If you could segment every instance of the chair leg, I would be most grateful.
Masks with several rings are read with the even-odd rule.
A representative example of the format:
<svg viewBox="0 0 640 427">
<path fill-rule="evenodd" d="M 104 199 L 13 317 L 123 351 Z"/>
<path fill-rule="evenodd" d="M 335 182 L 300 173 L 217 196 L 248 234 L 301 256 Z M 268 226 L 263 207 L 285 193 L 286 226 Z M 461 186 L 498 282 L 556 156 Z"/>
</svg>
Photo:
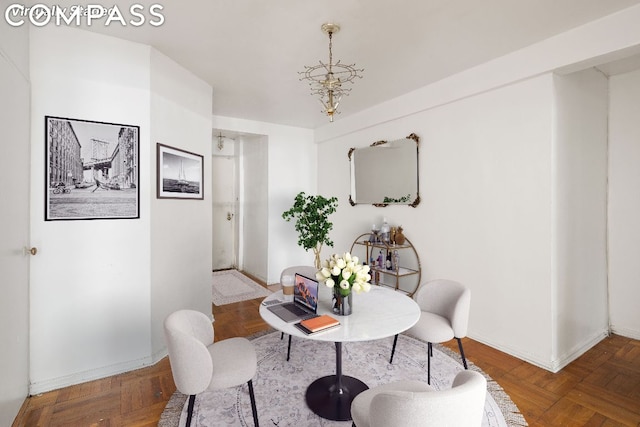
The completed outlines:
<svg viewBox="0 0 640 427">
<path fill-rule="evenodd" d="M 395 351 L 398 338 L 398 334 L 396 334 L 394 338 L 392 349 L 392 351 L 389 363 L 392 364 L 393 358 Z"/>
<path fill-rule="evenodd" d="M 281 340 L 282 340 L 284 336 L 284 332 L 281 332 Z"/>
<path fill-rule="evenodd" d="M 187 414 L 187 418 L 185 426 L 190 427 L 193 411 L 195 400 L 196 395 L 190 395 L 189 398 Z"/>
<path fill-rule="evenodd" d="M 287 358 L 286 360 L 289 361 L 290 357 L 291 343 L 292 337 L 290 334 L 288 340 Z"/>
<path fill-rule="evenodd" d="M 468 369 L 467 363 L 464 352 L 462 342 L 460 338 L 456 338 L 458 342 L 459 350 L 462 358 L 463 364 L 465 369 Z"/>
<path fill-rule="evenodd" d="M 252 380 L 249 380 L 248 383 L 250 397 L 252 409 L 252 412 L 254 420 L 254 425 L 255 427 L 259 427 L 259 423 L 257 413 L 255 398 L 253 387 Z"/>
<path fill-rule="evenodd" d="M 430 369 L 432 353 L 432 343 L 429 342 L 428 345 L 428 383 L 430 386 Z"/>
</svg>

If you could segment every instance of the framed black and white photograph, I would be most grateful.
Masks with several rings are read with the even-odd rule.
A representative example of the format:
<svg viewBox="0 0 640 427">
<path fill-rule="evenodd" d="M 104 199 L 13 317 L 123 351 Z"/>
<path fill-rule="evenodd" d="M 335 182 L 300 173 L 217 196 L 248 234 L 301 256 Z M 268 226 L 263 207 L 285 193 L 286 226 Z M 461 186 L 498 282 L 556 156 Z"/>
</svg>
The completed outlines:
<svg viewBox="0 0 640 427">
<path fill-rule="evenodd" d="M 46 173 L 45 178 L 46 197 L 45 202 L 45 221 L 62 220 L 125 219 L 139 218 L 139 126 L 49 116 L 45 116 Z"/>
<path fill-rule="evenodd" d="M 182 199 L 199 199 L 204 199 L 203 184 L 204 173 L 203 168 L 203 156 L 159 143 L 157 145 L 157 198 Z"/>
</svg>

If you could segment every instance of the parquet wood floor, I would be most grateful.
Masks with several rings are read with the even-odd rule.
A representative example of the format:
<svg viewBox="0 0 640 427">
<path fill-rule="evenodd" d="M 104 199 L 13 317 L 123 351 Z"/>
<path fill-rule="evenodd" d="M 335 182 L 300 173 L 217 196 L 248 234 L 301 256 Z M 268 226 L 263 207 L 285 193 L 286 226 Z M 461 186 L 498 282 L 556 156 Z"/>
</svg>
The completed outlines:
<svg viewBox="0 0 640 427">
<path fill-rule="evenodd" d="M 498 382 L 511 397 L 532 427 L 565 426 L 611 427 L 616 426 L 640 427 L 640 341 L 614 335 L 604 340 L 560 372 L 553 374 L 469 338 L 462 339 L 467 357 Z M 101 427 L 132 426 L 156 426 L 166 403 L 175 390 L 168 359 L 165 358 L 156 365 L 126 373 L 30 397 L 26 399 L 12 427 L 52 426 L 78 426 Z M 247 336 L 269 329 L 258 314 L 260 299 L 213 307 L 216 340 L 239 336 Z M 455 341 L 447 345 L 457 353 Z"/>
</svg>

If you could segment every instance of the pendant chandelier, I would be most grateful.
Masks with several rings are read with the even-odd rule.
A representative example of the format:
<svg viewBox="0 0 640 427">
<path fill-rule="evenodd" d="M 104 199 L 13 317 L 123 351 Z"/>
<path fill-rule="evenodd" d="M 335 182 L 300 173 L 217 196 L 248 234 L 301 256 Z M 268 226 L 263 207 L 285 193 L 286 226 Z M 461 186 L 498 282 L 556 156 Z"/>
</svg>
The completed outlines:
<svg viewBox="0 0 640 427">
<path fill-rule="evenodd" d="M 232 137 L 226 136 L 219 132 L 220 133 L 216 136 L 217 140 L 217 147 L 219 151 L 223 150 L 225 146 L 225 141 L 232 143 L 236 140 Z"/>
<path fill-rule="evenodd" d="M 321 26 L 322 31 L 329 35 L 329 60 L 327 64 L 319 60 L 319 65 L 311 66 L 305 66 L 305 71 L 299 72 L 301 81 L 306 80 L 311 89 L 311 94 L 318 96 L 324 110 L 329 118 L 330 122 L 333 122 L 334 115 L 343 96 L 349 94 L 351 87 L 345 87 L 344 84 L 352 84 L 355 77 L 362 78 L 361 74 L 364 70 L 355 68 L 355 64 L 347 65 L 342 63 L 338 60 L 334 65 L 332 54 L 332 36 L 341 29 L 337 24 L 330 23 L 326 23 Z"/>
<path fill-rule="evenodd" d="M 217 147 L 219 151 L 222 151 L 224 148 L 224 137 L 220 131 L 218 137 L 217 135 L 218 140 Z"/>
</svg>

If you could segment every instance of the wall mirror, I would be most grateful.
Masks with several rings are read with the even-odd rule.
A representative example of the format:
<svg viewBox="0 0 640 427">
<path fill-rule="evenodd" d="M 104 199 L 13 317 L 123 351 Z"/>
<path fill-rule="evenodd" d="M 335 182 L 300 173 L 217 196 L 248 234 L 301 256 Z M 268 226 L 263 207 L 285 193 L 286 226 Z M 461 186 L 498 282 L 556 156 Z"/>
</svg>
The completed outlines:
<svg viewBox="0 0 640 427">
<path fill-rule="evenodd" d="M 391 141 L 376 141 L 368 147 L 358 148 L 351 148 L 348 153 L 350 163 L 351 183 L 351 192 L 349 200 L 352 206 L 358 204 L 370 204 L 381 207 L 393 204 L 397 205 L 402 204 L 416 207 L 420 201 L 419 193 L 418 154 L 419 137 L 413 133 L 405 138 Z"/>
</svg>

